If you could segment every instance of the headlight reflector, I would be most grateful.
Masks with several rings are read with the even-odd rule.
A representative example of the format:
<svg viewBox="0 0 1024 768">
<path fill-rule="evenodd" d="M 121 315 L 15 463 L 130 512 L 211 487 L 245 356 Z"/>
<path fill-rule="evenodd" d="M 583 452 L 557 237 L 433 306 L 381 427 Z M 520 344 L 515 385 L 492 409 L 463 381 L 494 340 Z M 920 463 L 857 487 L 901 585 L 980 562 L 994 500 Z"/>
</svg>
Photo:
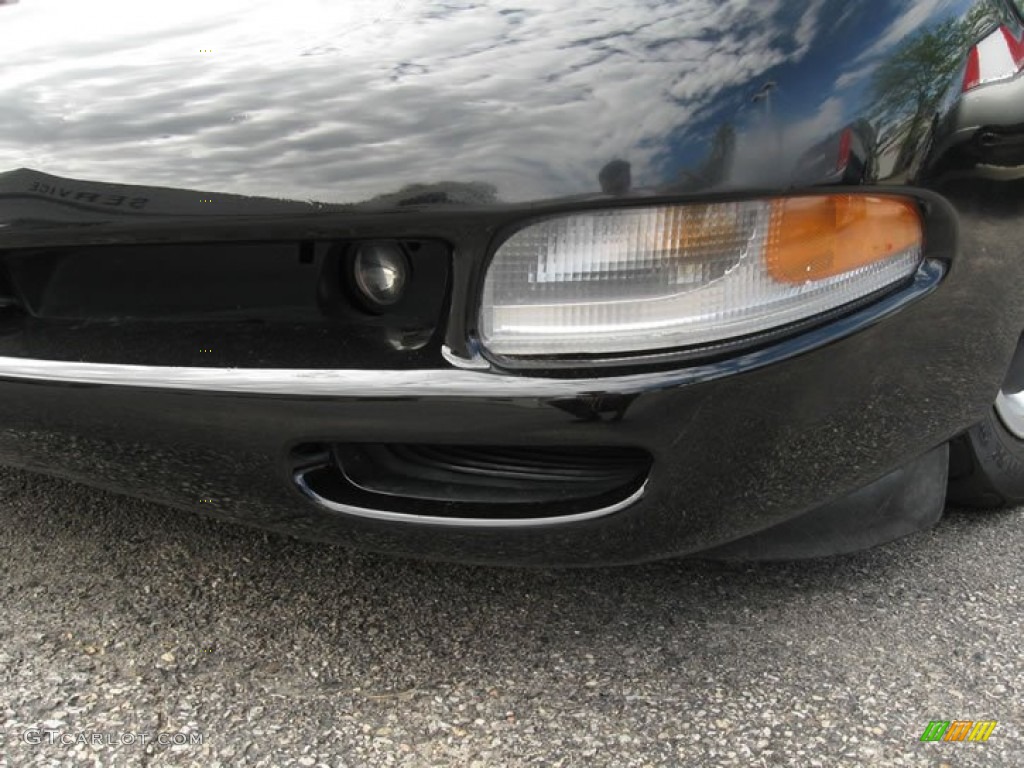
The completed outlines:
<svg viewBox="0 0 1024 768">
<path fill-rule="evenodd" d="M 479 325 L 482 344 L 489 352 L 508 356 L 629 353 L 675 348 L 721 341 L 769 330 L 841 307 L 911 276 L 921 261 L 923 238 L 921 219 L 914 203 L 904 198 L 856 195 L 832 195 L 752 201 L 629 208 L 571 214 L 540 221 L 513 234 L 496 252 L 485 278 Z"/>
</svg>

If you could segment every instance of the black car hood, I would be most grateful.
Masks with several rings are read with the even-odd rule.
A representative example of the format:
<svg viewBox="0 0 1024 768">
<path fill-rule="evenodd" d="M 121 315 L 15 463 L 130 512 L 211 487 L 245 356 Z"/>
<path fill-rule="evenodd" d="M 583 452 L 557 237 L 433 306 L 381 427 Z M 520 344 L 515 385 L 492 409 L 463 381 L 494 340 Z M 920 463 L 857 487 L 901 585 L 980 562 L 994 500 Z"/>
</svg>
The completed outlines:
<svg viewBox="0 0 1024 768">
<path fill-rule="evenodd" d="M 908 107 L 878 111 L 875 72 L 914 32 L 962 13 L 972 3 L 942 0 L 924 2 L 819 0 L 805 4 L 708 0 L 585 3 L 570 0 L 529 3 L 402 0 L 180 2 L 164 6 L 111 0 L 36 0 L 0 7 L 0 46 L 5 58 L 0 86 L 0 170 L 27 168 L 56 177 L 334 204 L 423 205 L 524 203 L 606 194 L 683 193 L 713 189 L 786 187 L 801 153 L 852 121 L 869 117 L 885 136 L 909 118 Z M 878 177 L 894 174 L 895 151 L 887 167 L 883 157 Z M 951 69 L 963 52 L 950 50 Z"/>
</svg>

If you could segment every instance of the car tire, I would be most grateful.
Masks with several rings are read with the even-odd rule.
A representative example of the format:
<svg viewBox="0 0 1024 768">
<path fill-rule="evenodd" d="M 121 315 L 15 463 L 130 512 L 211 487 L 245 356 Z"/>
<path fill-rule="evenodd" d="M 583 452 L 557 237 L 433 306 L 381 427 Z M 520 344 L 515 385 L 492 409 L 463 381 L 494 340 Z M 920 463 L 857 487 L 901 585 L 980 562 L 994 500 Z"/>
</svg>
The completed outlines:
<svg viewBox="0 0 1024 768">
<path fill-rule="evenodd" d="M 1024 504 L 1024 439 L 1009 428 L 1006 411 L 998 405 L 991 409 L 984 420 L 950 442 L 950 463 L 947 502 L 953 506 L 993 509 L 1001 507 Z M 1024 425 L 1012 424 L 1015 431 L 1024 431 Z"/>
</svg>

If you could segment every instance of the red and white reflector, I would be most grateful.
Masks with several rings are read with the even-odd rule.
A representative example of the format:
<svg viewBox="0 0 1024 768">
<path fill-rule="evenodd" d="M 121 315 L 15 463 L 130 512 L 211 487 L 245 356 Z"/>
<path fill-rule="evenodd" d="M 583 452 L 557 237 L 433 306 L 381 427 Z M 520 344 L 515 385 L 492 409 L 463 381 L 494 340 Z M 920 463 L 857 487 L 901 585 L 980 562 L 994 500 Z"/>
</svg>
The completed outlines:
<svg viewBox="0 0 1024 768">
<path fill-rule="evenodd" d="M 970 50 L 964 75 L 962 91 L 966 92 L 978 86 L 1011 78 L 1017 75 L 1024 67 L 1024 40 L 1018 39 L 1005 25 L 1001 27 L 976 45 Z"/>
<path fill-rule="evenodd" d="M 852 137 L 852 129 L 847 126 L 840 135 L 835 172 L 843 172 L 848 167 L 851 153 Z"/>
</svg>

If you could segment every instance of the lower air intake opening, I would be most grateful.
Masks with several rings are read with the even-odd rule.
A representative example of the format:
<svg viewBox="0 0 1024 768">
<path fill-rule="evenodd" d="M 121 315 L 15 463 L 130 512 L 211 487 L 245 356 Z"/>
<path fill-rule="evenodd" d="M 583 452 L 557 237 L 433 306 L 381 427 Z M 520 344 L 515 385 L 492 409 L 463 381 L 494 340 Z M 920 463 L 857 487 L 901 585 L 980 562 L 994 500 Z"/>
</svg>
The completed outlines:
<svg viewBox="0 0 1024 768">
<path fill-rule="evenodd" d="M 372 517 L 455 524 L 502 524 L 559 522 L 572 518 L 588 518 L 617 511 L 637 500 L 642 493 L 652 461 L 649 453 L 633 447 L 527 447 L 375 443 L 343 444 L 300 445 L 293 453 L 294 478 L 302 491 L 319 503 L 335 511 Z"/>
</svg>

